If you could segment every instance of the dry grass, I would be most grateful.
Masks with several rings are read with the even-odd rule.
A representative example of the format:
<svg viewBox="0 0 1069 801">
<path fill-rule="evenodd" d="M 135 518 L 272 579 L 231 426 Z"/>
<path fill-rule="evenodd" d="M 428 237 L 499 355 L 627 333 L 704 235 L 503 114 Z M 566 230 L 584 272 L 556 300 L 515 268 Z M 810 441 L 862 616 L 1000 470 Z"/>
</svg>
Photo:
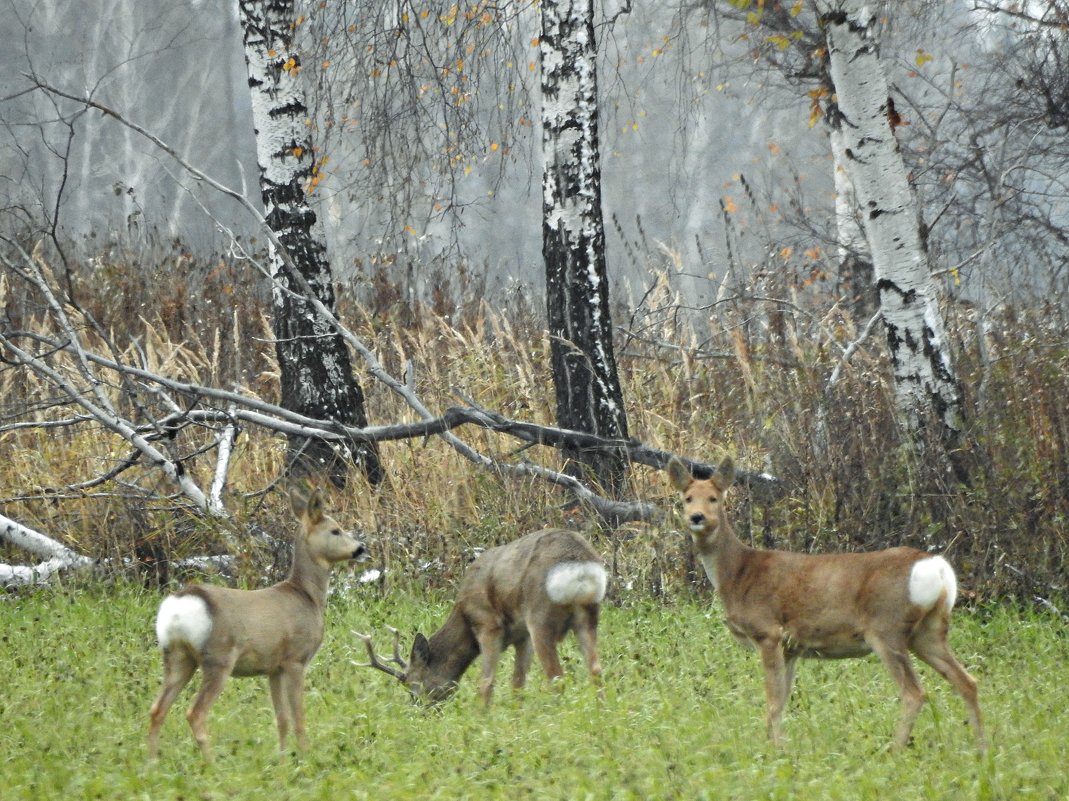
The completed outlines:
<svg viewBox="0 0 1069 801">
<path fill-rule="evenodd" d="M 946 314 L 971 415 L 963 458 L 971 470 L 972 485 L 962 488 L 903 445 L 895 417 L 883 342 L 877 332 L 861 347 L 827 395 L 824 384 L 863 323 L 810 288 L 785 288 L 784 304 L 741 298 L 700 313 L 687 313 L 673 293 L 670 265 L 641 307 L 614 310 L 621 329 L 618 358 L 632 435 L 651 445 L 709 461 L 730 450 L 743 468 L 775 472 L 789 488 L 785 499 L 767 507 L 736 497 L 740 536 L 798 550 L 865 548 L 901 543 L 949 549 L 967 588 L 983 596 L 1056 597 L 1065 594 L 1069 523 L 1069 322 L 1049 309 L 1016 309 L 990 321 L 983 361 L 971 309 L 953 306 Z M 238 553 L 253 583 L 278 560 L 275 551 L 247 534 L 254 526 L 283 534 L 290 526 L 285 499 L 270 490 L 283 468 L 285 440 L 250 427 L 241 433 L 226 498 L 234 520 L 224 527 L 190 516 L 158 469 L 136 465 L 110 482 L 76 491 L 64 489 L 106 472 L 130 453 L 120 439 L 87 422 L 63 428 L 10 428 L 1 431 L 0 500 L 7 514 L 91 554 L 138 561 L 149 551 L 177 556 L 223 550 Z M 86 343 L 106 353 L 110 346 L 164 374 L 276 399 L 278 388 L 264 297 L 241 286 L 242 274 L 226 261 L 202 264 L 182 255 L 183 292 L 174 294 L 173 265 L 161 264 L 150 281 L 139 266 L 121 262 L 76 267 L 70 285 L 106 335 L 86 332 Z M 537 527 L 577 521 L 560 492 L 536 481 L 500 481 L 463 460 L 441 439 L 382 444 L 387 480 L 373 489 L 357 477 L 332 499 L 341 517 L 366 530 L 390 582 L 450 584 L 475 549 Z M 429 307 L 402 306 L 399 293 L 382 283 L 371 297 L 340 296 L 341 317 L 395 376 L 412 369 L 417 392 L 429 408 L 440 411 L 468 396 L 510 417 L 551 425 L 554 419 L 546 340 L 537 312 L 516 301 L 508 314 L 493 311 L 472 291 L 450 307 L 443 290 Z M 697 578 L 684 540 L 667 525 L 637 525 L 593 534 L 620 574 L 617 586 L 645 594 L 688 592 Z M 54 387 L 7 364 L 0 366 L 1 424 L 67 418 L 72 410 L 57 405 Z M 12 328 L 51 329 L 38 298 L 10 275 L 4 308 Z M 481 430 L 459 432 L 471 445 L 500 460 L 530 458 L 560 468 L 556 454 L 537 448 L 519 453 L 515 440 Z M 416 418 L 390 390 L 362 375 L 369 419 L 378 425 Z M 209 432 L 186 429 L 173 442 L 200 483 L 208 484 L 214 459 L 191 454 L 210 444 Z M 670 506 L 673 500 L 657 473 L 636 466 L 630 483 L 634 496 Z M 107 389 L 117 404 L 130 401 L 117 385 Z M 821 409 L 826 410 L 824 437 L 816 424 Z"/>
</svg>

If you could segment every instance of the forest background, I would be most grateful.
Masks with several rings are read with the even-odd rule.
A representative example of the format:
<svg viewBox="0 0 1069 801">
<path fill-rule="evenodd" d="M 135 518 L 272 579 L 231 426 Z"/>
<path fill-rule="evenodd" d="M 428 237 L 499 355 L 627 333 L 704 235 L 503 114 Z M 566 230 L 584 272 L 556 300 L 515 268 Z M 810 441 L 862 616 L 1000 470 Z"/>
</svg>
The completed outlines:
<svg viewBox="0 0 1069 801">
<path fill-rule="evenodd" d="M 656 448 L 711 462 L 730 451 L 745 469 L 775 476 L 776 493 L 740 492 L 734 507 L 744 539 L 799 550 L 841 550 L 905 544 L 948 551 L 971 598 L 1013 598 L 1059 608 L 1064 591 L 1069 509 L 1066 217 L 1065 5 L 976 2 L 894 4 L 880 20 L 881 56 L 893 100 L 893 128 L 910 175 L 967 412 L 958 458 L 969 466 L 965 484 L 912 442 L 896 411 L 885 342 L 874 328 L 874 296 L 856 241 L 844 241 L 834 166 L 807 7 L 729 2 L 668 6 L 636 2 L 597 9 L 604 212 L 618 361 L 632 436 Z M 10 3 L 4 68 L 2 165 L 4 330 L 63 335 L 41 286 L 61 286 L 75 309 L 67 323 L 114 357 L 181 384 L 222 388 L 272 404 L 279 392 L 270 321 L 270 287 L 252 265 L 266 242 L 254 219 L 123 123 L 53 91 L 93 99 L 152 132 L 195 166 L 255 201 L 256 153 L 237 9 L 200 3 L 42 3 Z M 437 414 L 459 404 L 546 426 L 554 422 L 542 299 L 536 29 L 532 7 L 518 6 L 496 29 L 503 37 L 479 39 L 484 8 L 438 3 L 380 6 L 322 3 L 304 9 L 302 74 L 314 110 L 315 198 L 337 280 L 339 318 L 367 349 L 366 406 L 373 425 L 417 420 L 398 386 Z M 3 514 L 106 567 L 161 579 L 175 560 L 210 555 L 251 584 L 284 568 L 288 514 L 277 487 L 286 452 L 278 431 L 243 423 L 219 496 L 224 515 L 202 515 L 158 468 L 67 406 L 56 386 L 6 358 L 0 370 Z M 584 524 L 571 499 L 530 469 L 522 479 L 475 464 L 439 438 L 380 444 L 387 477 L 374 488 L 354 478 L 334 503 L 368 533 L 378 559 L 367 580 L 450 584 L 478 549 L 548 523 Z M 686 542 L 667 517 L 591 531 L 613 568 L 615 593 L 659 596 L 705 586 Z M 205 399 L 181 388 L 144 392 L 125 376 L 107 388 L 117 405 L 146 410 L 151 436 L 175 452 L 189 482 L 211 484 L 232 426 L 161 428 L 167 414 Z M 560 469 L 554 452 L 466 428 L 464 438 L 495 463 Z M 403 21 L 421 20 L 428 74 L 404 76 L 380 38 Z M 655 471 L 634 467 L 625 495 L 670 510 L 672 499 Z M 4 561 L 21 562 L 24 546 L 6 538 Z M 74 44 L 64 32 L 73 18 L 84 21 Z"/>
</svg>

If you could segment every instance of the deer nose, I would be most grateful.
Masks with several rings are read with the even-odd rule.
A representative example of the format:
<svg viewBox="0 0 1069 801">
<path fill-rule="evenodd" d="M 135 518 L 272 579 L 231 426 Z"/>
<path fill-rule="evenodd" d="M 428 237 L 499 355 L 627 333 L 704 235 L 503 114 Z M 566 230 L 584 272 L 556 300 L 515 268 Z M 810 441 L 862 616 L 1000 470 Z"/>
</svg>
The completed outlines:
<svg viewBox="0 0 1069 801">
<path fill-rule="evenodd" d="M 354 550 L 351 557 L 352 560 L 361 561 L 369 557 L 369 553 L 365 544 L 360 542 Z"/>
<path fill-rule="evenodd" d="M 692 526 L 697 526 L 703 524 L 705 520 L 705 515 L 699 512 L 690 515 L 689 520 Z"/>
</svg>

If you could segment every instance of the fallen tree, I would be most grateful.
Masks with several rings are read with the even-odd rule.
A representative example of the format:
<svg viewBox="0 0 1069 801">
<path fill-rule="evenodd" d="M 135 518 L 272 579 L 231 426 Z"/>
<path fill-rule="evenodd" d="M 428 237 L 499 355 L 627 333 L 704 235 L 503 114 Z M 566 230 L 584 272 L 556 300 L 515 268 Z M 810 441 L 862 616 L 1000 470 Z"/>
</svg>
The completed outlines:
<svg viewBox="0 0 1069 801">
<path fill-rule="evenodd" d="M 56 499 L 82 493 L 86 488 L 120 480 L 122 473 L 138 465 L 159 471 L 189 514 L 227 520 L 231 517 L 223 501 L 233 446 L 242 426 L 257 426 L 281 435 L 326 443 L 347 459 L 349 444 L 438 436 L 473 464 L 502 477 L 535 477 L 565 489 L 605 524 L 657 519 L 662 512 L 648 502 L 607 499 L 575 476 L 526 459 L 506 461 L 483 454 L 453 432 L 463 426 L 476 426 L 514 437 L 526 446 L 538 445 L 577 453 L 602 451 L 625 454 L 632 462 L 659 469 L 674 455 L 633 439 L 619 440 L 509 419 L 470 402 L 435 415 L 409 385 L 387 372 L 369 347 L 316 298 L 260 212 L 243 194 L 223 185 L 190 164 L 165 142 L 92 98 L 70 95 L 29 75 L 37 89 L 106 114 L 171 156 L 189 176 L 232 198 L 254 217 L 288 268 L 295 288 L 284 286 L 234 238 L 231 246 L 278 291 L 306 300 L 363 360 L 367 370 L 421 418 L 416 422 L 358 428 L 307 417 L 262 400 L 250 392 L 201 385 L 167 376 L 137 344 L 112 343 L 93 319 L 62 288 L 45 259 L 40 242 L 30 254 L 14 245 L 1 257 L 8 276 L 24 282 L 44 310 L 33 326 L 22 330 L 0 325 L 0 361 L 28 372 L 49 388 L 54 398 L 46 408 L 0 426 L 0 433 L 27 428 L 51 429 L 91 425 L 117 436 L 129 446 L 129 452 L 108 470 L 78 485 L 34 489 L 28 495 Z M 45 558 L 38 565 L 0 565 L 0 585 L 46 581 L 59 570 L 88 568 L 94 560 L 5 517 L 0 541 Z M 740 481 L 758 498 L 769 500 L 781 491 L 775 478 L 762 474 L 743 474 Z M 210 485 L 199 485 L 190 464 L 215 454 Z M 715 466 L 691 461 L 690 465 L 697 475 L 710 475 Z M 187 436 L 190 428 L 200 433 L 200 437 Z"/>
</svg>

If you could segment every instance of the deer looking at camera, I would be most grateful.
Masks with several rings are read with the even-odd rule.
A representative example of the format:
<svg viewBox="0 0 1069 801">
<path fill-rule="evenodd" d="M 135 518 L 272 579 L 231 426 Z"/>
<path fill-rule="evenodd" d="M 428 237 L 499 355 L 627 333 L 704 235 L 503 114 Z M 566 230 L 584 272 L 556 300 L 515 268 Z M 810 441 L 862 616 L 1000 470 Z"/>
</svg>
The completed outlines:
<svg viewBox="0 0 1069 801">
<path fill-rule="evenodd" d="M 900 689 L 902 711 L 894 741 L 897 747 L 905 746 L 926 697 L 911 663 L 910 652 L 937 670 L 963 698 L 981 751 L 986 747 L 975 681 L 961 666 L 946 641 L 957 590 L 955 573 L 945 558 L 903 546 L 874 552 L 813 555 L 750 548 L 738 540 L 725 514 L 722 499 L 734 481 L 734 465 L 728 456 L 708 480 L 695 479 L 681 460 L 673 458 L 666 467 L 671 485 L 683 494 L 684 516 L 705 571 L 724 605 L 726 626 L 736 638 L 759 651 L 765 676 L 768 735 L 778 744 L 782 735 L 782 717 L 791 689 L 796 660 L 800 657 L 834 659 L 877 654 Z"/>
<path fill-rule="evenodd" d="M 483 705 L 490 705 L 498 661 L 505 647 L 516 647 L 512 687 L 523 688 L 533 655 L 537 655 L 547 677 L 553 681 L 563 674 L 556 647 L 568 632 L 574 629 L 589 672 L 596 682 L 602 674 L 596 648 L 599 605 L 606 591 L 607 575 L 600 556 L 582 536 L 564 529 L 548 529 L 530 533 L 508 544 L 486 550 L 467 568 L 452 612 L 442 627 L 428 639 L 417 633 L 408 663 L 400 656 L 399 633 L 394 629 L 393 661 L 400 669 L 392 667 L 376 657 L 370 636 L 354 632 L 366 644 L 371 666 L 399 679 L 419 702 L 437 703 L 452 695 L 461 676 L 480 654 L 482 658 L 479 690 Z"/>
<path fill-rule="evenodd" d="M 164 661 L 164 684 L 151 709 L 148 745 L 150 759 L 157 756 L 160 730 L 171 705 L 199 666 L 204 680 L 186 717 L 206 761 L 211 759 L 207 727 L 207 713 L 230 676 L 268 675 L 272 702 L 276 713 L 280 752 L 284 752 L 291 725 L 302 750 L 306 745 L 303 698 L 304 673 L 321 643 L 324 629 L 324 612 L 332 564 L 365 558 L 366 546 L 324 513 L 321 496 L 316 492 L 306 499 L 292 492 L 291 504 L 301 526 L 294 543 L 293 565 L 287 579 L 268 588 L 250 591 L 195 584 L 163 599 L 157 616 L 156 630 Z"/>
</svg>

